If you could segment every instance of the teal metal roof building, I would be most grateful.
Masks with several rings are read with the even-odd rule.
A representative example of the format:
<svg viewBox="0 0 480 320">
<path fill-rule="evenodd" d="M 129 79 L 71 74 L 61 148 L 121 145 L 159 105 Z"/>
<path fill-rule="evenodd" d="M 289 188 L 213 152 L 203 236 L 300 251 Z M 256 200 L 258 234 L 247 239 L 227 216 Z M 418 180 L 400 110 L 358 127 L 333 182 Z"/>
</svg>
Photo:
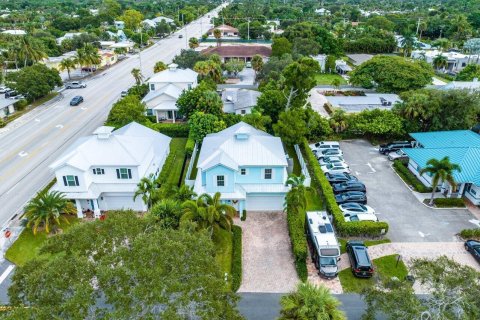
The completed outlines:
<svg viewBox="0 0 480 320">
<path fill-rule="evenodd" d="M 424 132 L 410 133 L 410 136 L 418 142 L 422 147 L 427 148 L 445 148 L 468 147 L 480 147 L 480 135 L 470 130 L 454 130 L 452 131 L 444 131 Z"/>
</svg>

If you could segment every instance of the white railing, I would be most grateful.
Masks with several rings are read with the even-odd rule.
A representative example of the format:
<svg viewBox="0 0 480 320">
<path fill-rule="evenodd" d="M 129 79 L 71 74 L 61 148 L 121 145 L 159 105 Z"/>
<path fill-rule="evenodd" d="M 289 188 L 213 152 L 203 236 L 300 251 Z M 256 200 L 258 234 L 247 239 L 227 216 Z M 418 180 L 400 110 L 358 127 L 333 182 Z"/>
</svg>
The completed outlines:
<svg viewBox="0 0 480 320">
<path fill-rule="evenodd" d="M 305 178 L 304 185 L 308 187 L 311 185 L 311 179 L 307 166 L 300 149 L 299 145 L 294 145 L 294 148 L 298 159 L 300 164 L 302 174 L 306 177 Z"/>
<path fill-rule="evenodd" d="M 187 172 L 185 176 L 185 184 L 191 187 L 194 185 L 195 181 L 195 179 L 191 180 L 190 178 L 195 162 L 197 156 L 198 148 L 197 142 L 195 145 L 192 153 L 190 162 L 188 167 Z"/>
</svg>

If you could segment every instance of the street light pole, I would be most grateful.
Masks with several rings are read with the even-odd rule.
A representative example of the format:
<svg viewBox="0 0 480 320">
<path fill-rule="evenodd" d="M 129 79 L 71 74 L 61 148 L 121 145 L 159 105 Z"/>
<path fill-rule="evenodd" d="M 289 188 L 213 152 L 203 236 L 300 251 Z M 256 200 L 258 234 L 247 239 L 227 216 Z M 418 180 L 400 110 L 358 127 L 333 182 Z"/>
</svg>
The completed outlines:
<svg viewBox="0 0 480 320">
<path fill-rule="evenodd" d="M 141 27 L 140 30 L 140 32 L 141 40 L 139 52 L 139 65 L 140 73 L 142 73 L 142 64 L 141 55 L 142 51 L 143 37 L 143 33 L 142 35 L 143 31 Z"/>
</svg>

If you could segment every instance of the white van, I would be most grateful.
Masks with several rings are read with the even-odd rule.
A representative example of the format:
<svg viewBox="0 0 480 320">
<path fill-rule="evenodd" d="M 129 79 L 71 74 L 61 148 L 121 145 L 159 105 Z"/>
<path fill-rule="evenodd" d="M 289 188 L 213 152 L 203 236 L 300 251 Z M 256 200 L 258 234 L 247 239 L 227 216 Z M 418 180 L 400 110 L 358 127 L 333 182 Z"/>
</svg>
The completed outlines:
<svg viewBox="0 0 480 320">
<path fill-rule="evenodd" d="M 309 146 L 312 150 L 314 153 L 328 149 L 340 149 L 340 147 L 339 142 L 335 141 L 322 141 L 312 144 L 309 145 Z"/>
</svg>

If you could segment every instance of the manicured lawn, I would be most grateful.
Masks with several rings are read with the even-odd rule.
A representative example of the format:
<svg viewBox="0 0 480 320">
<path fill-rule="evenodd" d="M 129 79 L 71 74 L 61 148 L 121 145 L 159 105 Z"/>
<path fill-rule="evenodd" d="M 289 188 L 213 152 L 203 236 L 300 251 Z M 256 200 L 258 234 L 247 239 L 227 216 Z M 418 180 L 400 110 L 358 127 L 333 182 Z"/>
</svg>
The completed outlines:
<svg viewBox="0 0 480 320">
<path fill-rule="evenodd" d="M 200 152 L 197 152 L 196 155 L 192 169 L 191 174 L 189 178 L 191 180 L 195 180 L 197 173 L 197 166 Z M 192 161 L 192 160 L 193 159 L 189 160 Z"/>
<path fill-rule="evenodd" d="M 38 232 L 34 236 L 31 228 L 26 228 L 19 237 L 7 251 L 5 256 L 8 260 L 14 263 L 19 266 L 23 266 L 26 262 L 40 255 L 38 251 L 41 246 L 47 239 L 47 234 L 44 232 Z M 61 220 L 61 224 L 60 228 L 65 232 L 67 230 L 73 225 L 81 221 L 75 216 L 69 216 L 67 217 L 71 224 L 67 224 Z"/>
<path fill-rule="evenodd" d="M 322 201 L 320 197 L 314 189 L 313 188 L 308 190 L 307 191 L 306 195 L 307 201 L 307 205 L 306 210 L 308 211 L 312 211 L 323 210 L 323 206 Z"/>
<path fill-rule="evenodd" d="M 339 75 L 337 74 L 318 74 L 314 77 L 316 78 L 317 85 L 331 85 L 333 80 L 336 79 L 340 80 L 340 84 L 342 85 L 347 84 L 346 80 Z"/>
<path fill-rule="evenodd" d="M 448 79 L 447 79 L 436 74 L 436 75 L 433 76 L 433 78 L 437 78 L 437 79 L 446 83 L 448 83 L 452 81 Z"/>
<path fill-rule="evenodd" d="M 391 241 L 392 240 L 385 238 L 387 239 L 373 240 L 369 240 L 363 241 L 367 247 L 368 247 L 385 243 L 390 243 Z M 341 248 L 341 253 L 345 253 L 346 251 L 346 244 L 348 240 L 341 238 L 337 239 L 339 240 Z"/>
<path fill-rule="evenodd" d="M 186 154 L 185 149 L 187 138 L 172 138 L 170 145 L 170 153 L 166 160 L 164 164 L 158 180 L 161 186 L 160 189 L 160 194 L 166 198 L 173 187 L 183 183 L 182 179 L 182 171 L 184 160 Z"/>
<path fill-rule="evenodd" d="M 216 249 L 216 260 L 218 264 L 222 269 L 223 273 L 228 273 L 228 286 L 231 287 L 231 280 L 232 258 L 233 247 L 232 244 L 232 233 L 220 228 L 218 232 L 214 232 L 213 239 Z"/>
<path fill-rule="evenodd" d="M 342 271 L 339 273 L 339 277 L 344 293 L 352 292 L 359 293 L 364 289 L 371 287 L 381 280 L 381 278 L 389 278 L 396 277 L 399 279 L 403 279 L 408 275 L 408 271 L 404 263 L 400 260 L 397 266 L 397 253 L 392 255 L 386 256 L 373 260 L 374 268 L 375 266 L 375 273 L 373 277 L 368 279 L 357 278 L 353 276 L 350 268 Z"/>
</svg>

